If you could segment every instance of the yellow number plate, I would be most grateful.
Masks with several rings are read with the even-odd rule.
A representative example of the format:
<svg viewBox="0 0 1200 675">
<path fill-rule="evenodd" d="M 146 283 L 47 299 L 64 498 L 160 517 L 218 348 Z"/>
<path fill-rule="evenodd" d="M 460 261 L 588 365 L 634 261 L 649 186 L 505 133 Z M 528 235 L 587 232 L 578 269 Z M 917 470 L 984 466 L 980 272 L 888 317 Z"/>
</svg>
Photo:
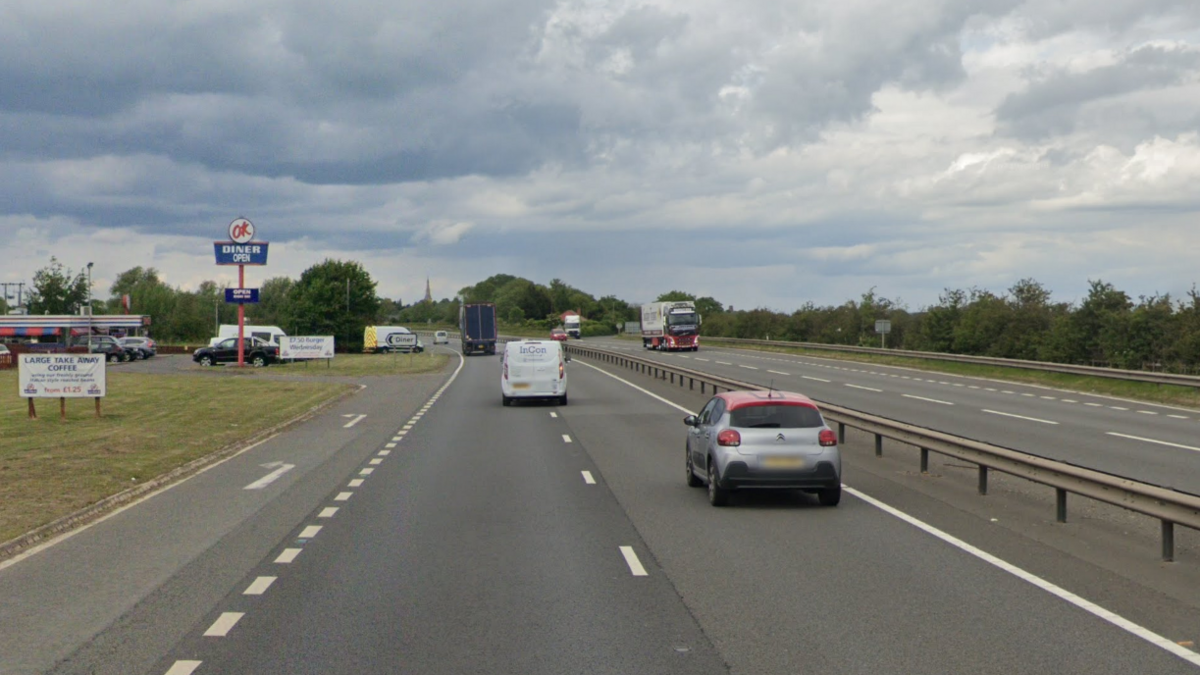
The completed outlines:
<svg viewBox="0 0 1200 675">
<path fill-rule="evenodd" d="M 802 468 L 805 463 L 804 459 L 799 457 L 764 457 L 761 462 L 763 467 L 767 468 L 788 469 Z"/>
<path fill-rule="evenodd" d="M 527 383 L 514 383 L 512 386 L 513 389 L 527 389 L 531 386 Z"/>
</svg>

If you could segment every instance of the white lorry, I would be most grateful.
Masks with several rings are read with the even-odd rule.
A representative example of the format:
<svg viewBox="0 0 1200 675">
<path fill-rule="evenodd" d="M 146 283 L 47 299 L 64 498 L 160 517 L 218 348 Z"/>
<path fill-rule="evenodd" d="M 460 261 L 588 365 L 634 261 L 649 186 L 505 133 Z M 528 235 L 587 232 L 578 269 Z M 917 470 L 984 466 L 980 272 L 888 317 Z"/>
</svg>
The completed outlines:
<svg viewBox="0 0 1200 675">
<path fill-rule="evenodd" d="M 581 339 L 581 316 L 574 314 L 570 314 L 563 317 L 563 327 L 568 336 L 577 339 Z"/>
<path fill-rule="evenodd" d="M 691 301 L 660 302 L 645 303 L 641 309 L 641 330 L 644 348 L 668 351 L 685 350 L 697 351 L 699 347 L 699 329 L 701 320 L 695 309 L 695 303 Z"/>
</svg>

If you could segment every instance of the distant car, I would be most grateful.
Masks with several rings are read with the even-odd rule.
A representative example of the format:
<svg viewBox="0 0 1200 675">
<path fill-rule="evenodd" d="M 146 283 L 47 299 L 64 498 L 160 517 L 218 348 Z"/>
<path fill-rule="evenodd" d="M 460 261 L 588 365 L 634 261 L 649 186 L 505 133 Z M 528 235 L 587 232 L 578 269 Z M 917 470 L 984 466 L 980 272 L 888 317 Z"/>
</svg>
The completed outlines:
<svg viewBox="0 0 1200 675">
<path fill-rule="evenodd" d="M 102 353 L 106 355 L 106 360 L 110 362 L 125 361 L 130 361 L 133 357 L 133 352 L 125 349 L 117 339 L 111 336 L 99 335 L 93 335 L 87 341 L 88 353 Z"/>
<path fill-rule="evenodd" d="M 550 333 L 550 338 L 555 341 L 566 342 L 569 337 L 566 331 L 560 328 L 553 328 Z"/>
<path fill-rule="evenodd" d="M 193 355 L 193 361 L 202 366 L 209 366 L 222 363 L 236 363 L 238 359 L 237 337 L 222 339 L 213 346 L 203 347 L 196 350 Z M 243 350 L 245 363 L 258 367 L 264 367 L 278 361 L 278 347 L 261 339 L 252 337 L 245 337 Z"/>
<path fill-rule="evenodd" d="M 835 506 L 840 502 L 842 466 L 836 433 L 826 424 L 816 404 L 803 394 L 770 390 L 724 392 L 710 399 L 698 415 L 688 415 L 683 421 L 689 426 L 686 444 L 686 480 L 690 487 L 707 486 L 709 502 L 714 506 L 725 506 L 731 491 L 750 488 L 784 488 L 816 493 L 822 505 Z"/>
<path fill-rule="evenodd" d="M 124 348 L 132 352 L 135 360 L 140 360 L 152 357 L 156 355 L 156 344 L 152 339 L 143 337 L 129 337 L 118 340 Z"/>
<path fill-rule="evenodd" d="M 434 338 L 433 342 L 436 346 L 436 344 L 449 344 L 449 339 L 447 331 L 439 330 L 434 333 Z"/>
</svg>

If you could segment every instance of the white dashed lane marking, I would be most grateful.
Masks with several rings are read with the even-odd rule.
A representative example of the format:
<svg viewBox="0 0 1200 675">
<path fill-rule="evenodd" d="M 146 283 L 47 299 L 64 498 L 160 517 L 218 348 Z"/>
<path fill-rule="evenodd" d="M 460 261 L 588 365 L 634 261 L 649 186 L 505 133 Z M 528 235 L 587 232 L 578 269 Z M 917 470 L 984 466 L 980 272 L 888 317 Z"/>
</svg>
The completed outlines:
<svg viewBox="0 0 1200 675">
<path fill-rule="evenodd" d="M 780 371 L 772 370 L 768 370 L 767 372 L 783 376 L 790 376 L 790 373 Z"/>
<path fill-rule="evenodd" d="M 243 593 L 245 595 L 262 595 L 272 584 L 277 578 L 273 576 L 260 576 L 253 582 L 246 589 Z"/>
<path fill-rule="evenodd" d="M 278 564 L 289 564 L 295 560 L 302 551 L 300 548 L 288 548 L 283 550 L 280 555 L 273 561 Z"/>
<path fill-rule="evenodd" d="M 929 398 L 907 394 L 902 394 L 903 397 L 908 398 L 944 405 L 952 406 L 955 403 Z"/>
<path fill-rule="evenodd" d="M 843 386 L 857 389 L 864 390 L 881 393 L 883 390 L 875 388 L 853 384 L 848 383 Z"/>
<path fill-rule="evenodd" d="M 307 526 L 300 534 L 298 538 L 303 539 L 312 539 L 319 533 L 323 526 L 312 525 L 314 526 Z"/>
<path fill-rule="evenodd" d="M 339 509 L 336 507 L 325 507 L 318 516 L 320 518 L 330 518 L 334 516 Z"/>
<path fill-rule="evenodd" d="M 333 499 L 336 501 L 348 501 L 353 494 L 353 492 L 341 492 Z"/>
<path fill-rule="evenodd" d="M 179 660 L 174 663 L 170 669 L 164 675 L 191 675 L 203 662 L 196 660 Z"/>
<path fill-rule="evenodd" d="M 562 434 L 562 439 L 564 443 L 572 443 L 572 441 L 571 437 L 567 434 Z"/>
<path fill-rule="evenodd" d="M 597 484 L 593 476 L 590 471 L 585 471 L 581 472 L 583 479 L 586 484 L 592 485 Z"/>
<path fill-rule="evenodd" d="M 648 574 L 631 546 L 621 546 L 620 550 L 631 572 L 635 576 L 648 576 Z"/>
<path fill-rule="evenodd" d="M 803 379 L 811 380 L 826 383 L 832 382 L 829 380 L 815 377 L 807 376 L 802 376 Z"/>
<path fill-rule="evenodd" d="M 225 637 L 228 633 L 244 615 L 244 613 L 236 612 L 225 612 L 202 634 L 206 637 Z"/>
<path fill-rule="evenodd" d="M 985 409 L 982 412 L 1003 416 L 1015 418 L 1035 422 L 1052 425 L 1058 425 L 1058 422 L 1046 420 L 1009 413 Z"/>
</svg>

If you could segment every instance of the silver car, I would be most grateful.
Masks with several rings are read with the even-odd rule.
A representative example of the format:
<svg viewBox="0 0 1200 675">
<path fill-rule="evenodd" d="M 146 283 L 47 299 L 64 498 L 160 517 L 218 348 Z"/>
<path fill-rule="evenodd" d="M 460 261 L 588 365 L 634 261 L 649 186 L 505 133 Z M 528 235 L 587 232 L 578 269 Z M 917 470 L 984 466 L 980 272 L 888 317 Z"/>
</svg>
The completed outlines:
<svg viewBox="0 0 1200 675">
<path fill-rule="evenodd" d="M 686 483 L 693 488 L 707 485 L 709 501 L 714 506 L 725 506 L 731 491 L 749 488 L 772 488 L 797 489 L 817 494 L 821 505 L 835 506 L 840 502 L 842 469 L 836 434 L 825 422 L 816 404 L 800 393 L 773 391 L 727 391 L 711 398 L 698 415 L 689 415 L 683 420 L 689 427 L 686 446 Z"/>
</svg>

